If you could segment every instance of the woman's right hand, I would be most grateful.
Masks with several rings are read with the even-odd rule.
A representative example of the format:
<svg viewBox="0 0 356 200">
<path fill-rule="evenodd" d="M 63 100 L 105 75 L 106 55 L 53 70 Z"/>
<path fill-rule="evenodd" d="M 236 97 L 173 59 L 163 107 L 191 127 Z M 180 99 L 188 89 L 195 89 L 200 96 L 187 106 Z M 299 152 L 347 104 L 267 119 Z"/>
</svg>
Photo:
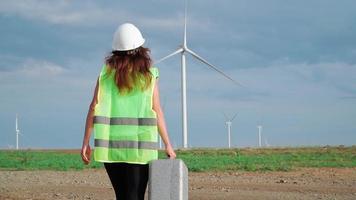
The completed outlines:
<svg viewBox="0 0 356 200">
<path fill-rule="evenodd" d="M 81 156 L 84 163 L 84 164 L 88 165 L 90 163 L 91 153 L 91 149 L 89 144 L 85 144 L 87 145 L 83 145 L 81 151 Z"/>
<path fill-rule="evenodd" d="M 167 145 L 165 150 L 167 155 L 170 159 L 175 159 L 176 157 L 176 155 L 171 145 Z"/>
</svg>

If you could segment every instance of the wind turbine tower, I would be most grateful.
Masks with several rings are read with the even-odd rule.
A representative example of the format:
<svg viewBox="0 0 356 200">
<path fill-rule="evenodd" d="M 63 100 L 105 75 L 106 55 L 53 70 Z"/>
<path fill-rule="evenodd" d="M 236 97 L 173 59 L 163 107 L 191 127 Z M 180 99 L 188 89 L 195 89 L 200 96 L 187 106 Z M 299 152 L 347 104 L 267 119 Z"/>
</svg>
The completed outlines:
<svg viewBox="0 0 356 200">
<path fill-rule="evenodd" d="M 15 123 L 16 131 L 16 148 L 18 151 L 19 147 L 19 138 L 20 130 L 18 128 L 18 116 L 16 113 L 16 119 Z"/>
<path fill-rule="evenodd" d="M 233 121 L 237 114 L 236 112 L 235 114 L 232 118 L 228 118 L 226 114 L 224 113 L 225 118 L 226 120 L 225 124 L 227 125 L 228 135 L 228 148 L 231 148 L 231 129 L 232 121 Z"/>
<path fill-rule="evenodd" d="M 188 141 L 187 118 L 187 103 L 186 98 L 187 100 L 186 89 L 186 53 L 190 54 L 191 56 L 205 64 L 214 70 L 233 82 L 238 85 L 243 86 L 243 85 L 239 83 L 224 73 L 219 69 L 207 61 L 196 53 L 187 47 L 187 0 L 185 2 L 185 12 L 184 23 L 183 42 L 177 50 L 170 54 L 156 61 L 155 64 L 157 64 L 177 54 L 181 54 L 181 90 L 182 112 L 182 144 L 183 148 L 187 148 L 188 146 Z"/>
<path fill-rule="evenodd" d="M 258 135 L 259 147 L 263 146 L 262 145 L 261 141 L 262 139 L 261 132 L 262 134 L 262 125 L 259 125 L 257 126 L 258 130 Z"/>
</svg>

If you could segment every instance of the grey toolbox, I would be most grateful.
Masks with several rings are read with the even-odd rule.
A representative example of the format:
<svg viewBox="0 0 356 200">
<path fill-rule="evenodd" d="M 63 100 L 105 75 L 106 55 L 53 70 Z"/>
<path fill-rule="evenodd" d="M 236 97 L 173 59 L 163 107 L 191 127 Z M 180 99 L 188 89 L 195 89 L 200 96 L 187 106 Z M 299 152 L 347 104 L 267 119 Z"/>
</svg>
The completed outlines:
<svg viewBox="0 0 356 200">
<path fill-rule="evenodd" d="M 149 167 L 148 195 L 148 200 L 188 200 L 188 170 L 186 166 L 182 160 L 178 159 L 161 159 L 155 160 L 150 162 Z"/>
</svg>

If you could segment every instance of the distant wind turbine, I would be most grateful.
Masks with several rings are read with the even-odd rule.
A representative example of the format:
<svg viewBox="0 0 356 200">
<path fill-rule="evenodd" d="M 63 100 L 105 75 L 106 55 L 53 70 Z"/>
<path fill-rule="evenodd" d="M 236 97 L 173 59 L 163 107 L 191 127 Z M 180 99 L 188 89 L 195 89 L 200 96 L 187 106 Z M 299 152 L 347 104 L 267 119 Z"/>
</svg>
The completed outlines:
<svg viewBox="0 0 356 200">
<path fill-rule="evenodd" d="M 18 128 L 18 116 L 16 113 L 15 129 L 16 127 L 15 131 L 16 129 L 16 148 L 18 151 L 19 147 L 19 138 L 20 130 Z"/>
<path fill-rule="evenodd" d="M 231 148 L 231 128 L 232 122 L 236 116 L 237 114 L 236 112 L 235 115 L 231 118 L 230 118 L 224 113 L 223 113 L 225 117 L 226 121 L 225 124 L 227 125 L 228 137 L 228 148 Z"/>
<path fill-rule="evenodd" d="M 162 140 L 159 134 L 158 138 L 159 136 L 159 149 L 162 149 Z"/>
<path fill-rule="evenodd" d="M 266 147 L 270 147 L 270 144 L 268 142 L 266 136 L 265 139 L 265 145 Z"/>
<path fill-rule="evenodd" d="M 183 143 L 182 141 L 183 148 L 187 148 L 188 146 L 188 141 L 187 120 L 187 113 L 186 92 L 186 64 L 185 53 L 187 53 L 208 66 L 212 69 L 219 73 L 236 84 L 242 86 L 244 86 L 243 85 L 233 79 L 229 76 L 224 73 L 219 69 L 210 63 L 193 51 L 188 48 L 187 45 L 187 0 L 185 2 L 185 11 L 184 24 L 183 43 L 177 50 L 170 54 L 156 61 L 155 64 L 157 64 L 175 55 L 180 53 L 181 55 L 181 78 L 182 108 L 182 137 Z"/>
<path fill-rule="evenodd" d="M 263 146 L 262 145 L 261 141 L 262 143 L 261 139 L 262 141 L 262 135 L 261 137 L 262 131 L 262 125 L 259 125 L 257 126 L 258 130 L 258 137 L 259 147 Z"/>
</svg>

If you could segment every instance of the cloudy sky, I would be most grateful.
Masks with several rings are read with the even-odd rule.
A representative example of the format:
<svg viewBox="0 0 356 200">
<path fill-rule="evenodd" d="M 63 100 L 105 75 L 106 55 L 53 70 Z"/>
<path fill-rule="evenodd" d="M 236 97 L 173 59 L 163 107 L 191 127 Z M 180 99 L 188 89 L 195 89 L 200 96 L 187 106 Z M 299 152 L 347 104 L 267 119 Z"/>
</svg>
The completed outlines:
<svg viewBox="0 0 356 200">
<path fill-rule="evenodd" d="M 275 0 L 267 1 L 245 0 L 190 0 L 188 4 L 188 47 L 247 87 L 237 86 L 190 56 L 187 57 L 188 115 L 189 147 L 222 147 L 227 145 L 227 132 L 223 113 L 229 116 L 238 113 L 232 125 L 232 145 L 238 147 L 257 146 L 257 125 L 262 124 L 263 144 L 274 146 L 355 145 L 356 136 L 356 2 L 352 0 L 331 0 L 297 1 Z M 142 0 L 114 1 L 25 0 L 21 1 L 1 0 L 0 8 L 0 149 L 15 146 L 15 116 L 18 112 L 21 132 L 20 146 L 28 148 L 80 148 L 82 140 L 87 110 L 92 96 L 95 82 L 105 57 L 110 51 L 113 33 L 119 24 L 129 22 L 137 24 L 147 41 L 145 45 L 151 49 L 153 58 L 158 59 L 174 51 L 182 42 L 184 11 L 184 1 Z M 175 147 L 181 146 L 180 62 L 179 57 L 172 58 L 157 65 L 160 71 L 161 100 L 164 107 L 169 134 Z"/>
</svg>

